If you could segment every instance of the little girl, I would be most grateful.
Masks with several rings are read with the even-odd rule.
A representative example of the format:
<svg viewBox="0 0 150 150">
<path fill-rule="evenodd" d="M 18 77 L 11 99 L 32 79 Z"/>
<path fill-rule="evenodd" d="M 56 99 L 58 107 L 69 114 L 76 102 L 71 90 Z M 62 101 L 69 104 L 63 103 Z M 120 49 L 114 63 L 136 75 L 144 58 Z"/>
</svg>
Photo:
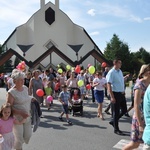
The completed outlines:
<svg viewBox="0 0 150 150">
<path fill-rule="evenodd" d="M 21 120 L 23 121 L 19 121 L 14 118 L 13 117 L 12 109 L 9 103 L 5 104 L 3 104 L 0 111 L 0 138 L 2 138 L 5 140 L 1 143 L 0 144 L 0 150 L 12 150 L 12 149 L 14 145 L 14 136 L 12 131 L 13 129 L 13 124 L 22 124 L 27 120 L 25 119 Z"/>
<path fill-rule="evenodd" d="M 80 103 L 81 101 L 81 99 L 77 89 L 76 88 L 73 92 L 72 101 L 74 103 Z"/>
<path fill-rule="evenodd" d="M 55 98 L 57 99 L 58 96 L 60 91 L 60 84 L 59 79 L 56 79 L 55 82 Z"/>
<path fill-rule="evenodd" d="M 47 97 L 52 95 L 52 92 L 51 83 L 52 82 L 48 81 L 46 86 L 44 87 L 46 96 L 45 99 L 46 105 L 48 108 L 49 111 L 50 109 L 50 107 L 53 102 L 51 101 L 50 103 L 47 99 Z"/>
</svg>

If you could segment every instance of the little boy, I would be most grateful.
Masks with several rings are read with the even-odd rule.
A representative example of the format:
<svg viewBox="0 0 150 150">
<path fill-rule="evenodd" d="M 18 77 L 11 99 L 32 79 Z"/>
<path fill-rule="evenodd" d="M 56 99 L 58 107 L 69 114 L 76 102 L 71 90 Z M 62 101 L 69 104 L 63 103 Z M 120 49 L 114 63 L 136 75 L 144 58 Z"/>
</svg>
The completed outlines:
<svg viewBox="0 0 150 150">
<path fill-rule="evenodd" d="M 66 119 L 68 124 L 71 125 L 72 125 L 72 123 L 69 119 L 68 110 L 68 100 L 72 105 L 72 102 L 70 98 L 70 93 L 67 92 L 67 85 L 63 85 L 61 86 L 62 90 L 59 95 L 58 98 L 58 99 L 62 104 L 63 111 L 60 116 L 59 118 L 62 122 L 63 120 L 62 116 L 65 114 L 66 114 Z"/>
</svg>

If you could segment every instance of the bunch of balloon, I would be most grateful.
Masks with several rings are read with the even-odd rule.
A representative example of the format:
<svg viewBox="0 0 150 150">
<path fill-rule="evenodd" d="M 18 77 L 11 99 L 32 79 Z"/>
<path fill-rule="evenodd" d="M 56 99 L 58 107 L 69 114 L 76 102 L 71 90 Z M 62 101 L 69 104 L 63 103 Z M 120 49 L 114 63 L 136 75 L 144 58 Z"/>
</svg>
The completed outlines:
<svg viewBox="0 0 150 150">
<path fill-rule="evenodd" d="M 80 73 L 81 69 L 79 65 L 77 65 L 75 69 L 76 74 L 77 73 Z"/>
<path fill-rule="evenodd" d="M 94 74 L 95 72 L 95 67 L 94 66 L 90 66 L 88 69 L 88 70 L 90 74 Z"/>
<path fill-rule="evenodd" d="M 38 89 L 36 92 L 36 94 L 40 97 L 42 97 L 44 95 L 44 91 L 42 89 Z"/>
<path fill-rule="evenodd" d="M 17 69 L 21 71 L 25 71 L 25 69 L 26 65 L 24 61 L 20 62 L 16 67 Z"/>
<path fill-rule="evenodd" d="M 60 68 L 56 71 L 61 74 L 62 72 L 63 74 L 63 70 Z"/>
</svg>

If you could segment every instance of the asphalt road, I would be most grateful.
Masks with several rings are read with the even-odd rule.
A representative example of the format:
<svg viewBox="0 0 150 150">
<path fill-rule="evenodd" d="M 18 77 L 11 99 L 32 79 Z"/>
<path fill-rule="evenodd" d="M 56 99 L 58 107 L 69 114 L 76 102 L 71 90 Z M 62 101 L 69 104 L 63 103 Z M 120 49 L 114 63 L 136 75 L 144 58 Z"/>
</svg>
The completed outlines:
<svg viewBox="0 0 150 150">
<path fill-rule="evenodd" d="M 120 129 L 126 133 L 126 136 L 120 136 L 113 133 L 113 128 L 109 124 L 110 119 L 110 115 L 104 114 L 105 120 L 103 121 L 99 118 L 97 118 L 97 105 L 96 103 L 92 103 L 90 99 L 88 100 L 84 100 L 83 116 L 75 116 L 73 117 L 70 113 L 70 119 L 73 123 L 72 127 L 66 123 L 66 121 L 62 122 L 58 119 L 58 115 L 59 117 L 61 111 L 61 107 L 60 103 L 56 100 L 54 100 L 54 104 L 53 104 L 51 109 L 48 111 L 46 107 L 42 107 L 43 115 L 44 118 L 41 118 L 41 120 L 40 125 L 35 133 L 33 133 L 30 141 L 28 145 L 24 144 L 23 149 L 24 150 L 61 150 L 59 149 L 68 150 L 111 150 L 115 149 L 113 147 L 116 143 L 122 139 L 130 139 L 131 118 L 123 117 L 120 120 Z M 0 105 L 5 102 L 6 98 L 6 92 L 4 88 L 0 88 Z M 126 91 L 127 103 L 129 107 L 130 104 L 130 88 L 127 88 Z M 104 109 L 106 107 L 109 102 L 105 97 L 104 105 Z M 130 114 L 131 116 L 133 112 L 131 110 Z"/>
</svg>

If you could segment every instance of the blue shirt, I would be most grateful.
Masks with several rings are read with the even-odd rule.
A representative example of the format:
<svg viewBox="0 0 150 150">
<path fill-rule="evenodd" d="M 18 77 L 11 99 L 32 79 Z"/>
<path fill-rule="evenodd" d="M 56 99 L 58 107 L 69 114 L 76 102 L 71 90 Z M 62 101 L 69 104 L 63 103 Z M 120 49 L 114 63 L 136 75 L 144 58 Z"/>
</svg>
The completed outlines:
<svg viewBox="0 0 150 150">
<path fill-rule="evenodd" d="M 107 73 L 106 77 L 107 83 L 110 83 L 112 88 L 112 91 L 115 92 L 124 92 L 125 91 L 124 80 L 123 74 L 121 70 L 119 70 L 121 69 L 117 70 L 114 68 L 113 68 Z"/>
<path fill-rule="evenodd" d="M 62 93 L 61 91 L 58 97 L 66 104 L 68 104 L 68 100 L 70 99 L 70 94 L 67 92 L 62 91 Z"/>
<path fill-rule="evenodd" d="M 144 95 L 144 102 L 143 100 L 144 104 L 143 107 L 144 113 L 144 117 L 146 126 L 144 130 L 143 137 L 144 144 L 145 143 L 149 145 L 150 145 L 150 85 L 149 85 Z"/>
</svg>

